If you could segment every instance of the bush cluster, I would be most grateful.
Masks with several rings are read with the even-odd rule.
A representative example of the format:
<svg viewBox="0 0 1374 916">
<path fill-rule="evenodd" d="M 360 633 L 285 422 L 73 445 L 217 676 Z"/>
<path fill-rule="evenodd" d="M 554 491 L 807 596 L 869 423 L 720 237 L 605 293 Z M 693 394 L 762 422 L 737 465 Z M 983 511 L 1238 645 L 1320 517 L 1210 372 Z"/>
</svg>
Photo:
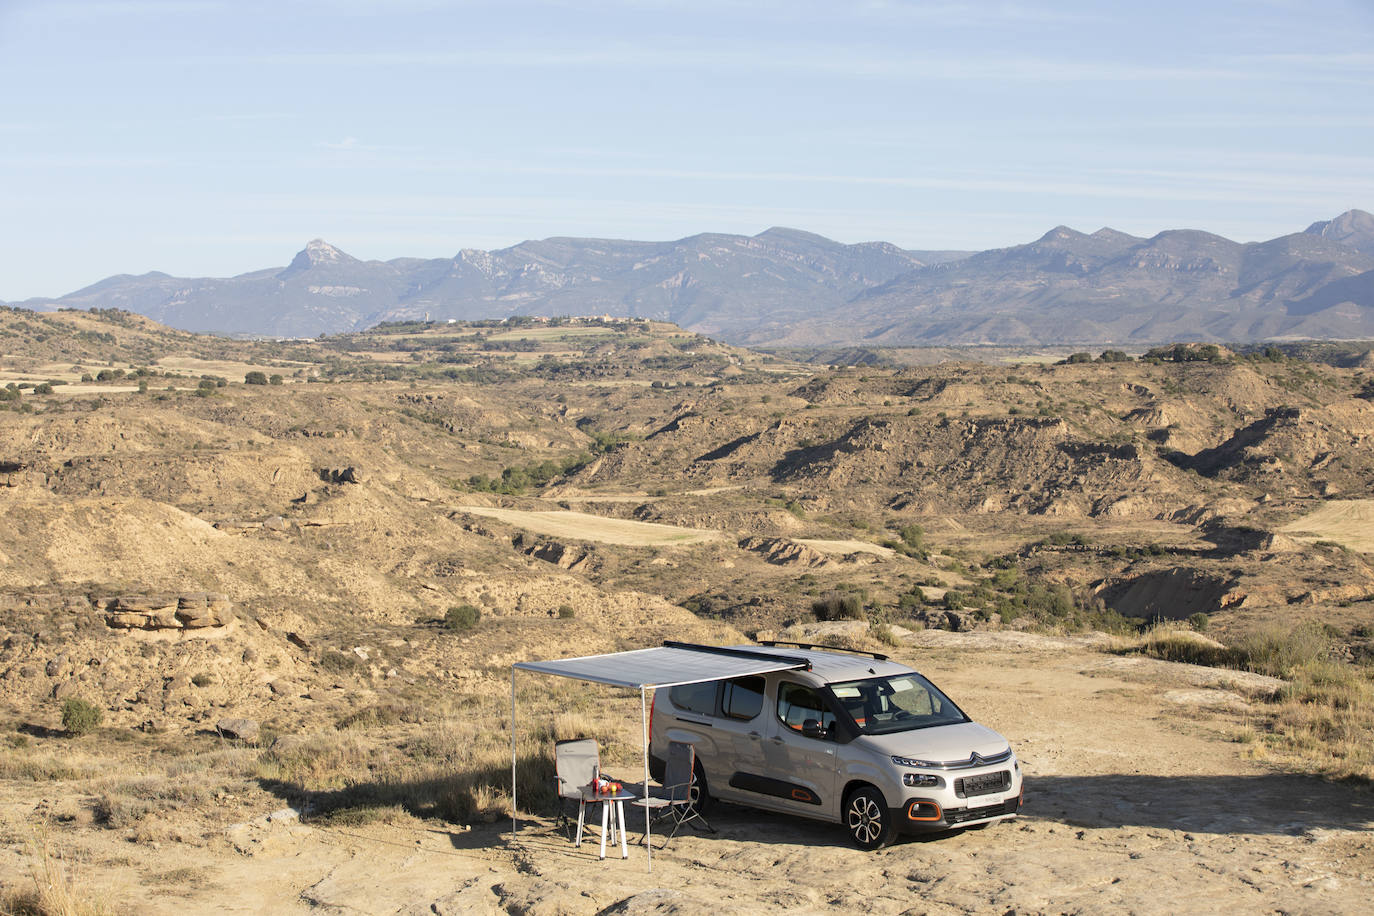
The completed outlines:
<svg viewBox="0 0 1374 916">
<path fill-rule="evenodd" d="M 465 631 L 474 629 L 480 620 L 481 612 L 477 607 L 467 604 L 451 606 L 446 613 L 442 625 L 447 629 L 455 631 Z"/>
<path fill-rule="evenodd" d="M 850 619 L 862 620 L 866 618 L 862 602 L 859 596 L 851 593 L 831 592 L 813 601 L 811 608 L 817 619 L 823 621 Z"/>
<path fill-rule="evenodd" d="M 81 698 L 69 697 L 62 702 L 62 726 L 70 735 L 77 736 L 83 735 L 93 731 L 100 725 L 103 719 L 103 711 L 98 707 Z"/>
</svg>

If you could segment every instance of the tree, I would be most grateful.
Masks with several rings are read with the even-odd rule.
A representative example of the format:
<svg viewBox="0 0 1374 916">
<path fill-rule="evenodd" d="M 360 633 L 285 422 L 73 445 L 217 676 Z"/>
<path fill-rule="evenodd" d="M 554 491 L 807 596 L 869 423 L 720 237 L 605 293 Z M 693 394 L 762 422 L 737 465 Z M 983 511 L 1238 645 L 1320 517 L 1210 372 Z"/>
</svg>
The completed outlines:
<svg viewBox="0 0 1374 916">
<path fill-rule="evenodd" d="M 266 374 L 260 371 L 250 371 L 245 376 L 245 384 L 252 385 L 268 385 L 268 380 Z"/>
</svg>

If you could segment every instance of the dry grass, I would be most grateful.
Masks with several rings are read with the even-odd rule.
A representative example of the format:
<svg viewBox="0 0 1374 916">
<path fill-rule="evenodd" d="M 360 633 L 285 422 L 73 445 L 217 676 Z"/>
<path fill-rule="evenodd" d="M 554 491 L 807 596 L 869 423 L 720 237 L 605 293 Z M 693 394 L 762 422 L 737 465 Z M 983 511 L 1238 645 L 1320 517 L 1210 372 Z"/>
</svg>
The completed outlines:
<svg viewBox="0 0 1374 916">
<path fill-rule="evenodd" d="M 0 756 L 0 779 L 23 780 L 38 782 L 83 779 L 95 774 L 96 770 L 77 761 L 72 760 L 69 756 L 61 757 L 49 753 L 35 754 L 22 749 L 6 749 Z"/>
<path fill-rule="evenodd" d="M 1265 732 L 1257 746 L 1256 755 L 1296 770 L 1374 781 L 1374 685 L 1367 670 L 1318 658 L 1290 670 L 1291 680 L 1271 709 Z"/>
<path fill-rule="evenodd" d="M 11 888 L 0 892 L 0 913 L 4 916 L 104 916 L 112 911 L 100 894 L 78 884 L 53 849 L 44 830 L 36 836 L 29 849 L 33 861 L 30 868 L 32 887 Z"/>
<path fill-rule="evenodd" d="M 1374 680 L 1370 669 L 1331 659 L 1331 641 L 1319 624 L 1309 622 L 1290 629 L 1272 626 L 1247 634 L 1228 646 L 1175 623 L 1157 625 L 1134 640 L 1116 642 L 1115 652 L 1144 654 L 1169 661 L 1248 670 L 1284 679 L 1288 683 L 1270 699 L 1258 722 L 1246 724 L 1235 739 L 1249 746 L 1251 755 L 1295 771 L 1374 781 Z"/>
<path fill-rule="evenodd" d="M 363 723 L 279 744 L 259 754 L 252 773 L 269 789 L 300 805 L 319 823 L 354 825 L 403 817 L 437 817 L 454 823 L 491 822 L 510 814 L 511 751 L 508 707 L 494 696 L 460 711 L 424 722 L 423 727 L 386 721 L 371 726 L 389 736 L 384 742 Z M 595 737 L 602 744 L 604 764 L 634 773 L 642 767 L 638 699 L 582 686 L 567 688 L 532 681 L 521 690 L 516 770 L 520 810 L 546 813 L 555 809 L 552 742 L 573 737 Z M 397 741 L 396 729 L 403 728 L 409 737 Z"/>
<path fill-rule="evenodd" d="M 1151 627 L 1138 637 L 1114 640 L 1113 649 L 1121 654 L 1142 654 L 1167 661 L 1216 667 L 1241 668 L 1240 658 L 1236 651 L 1222 643 L 1195 631 L 1185 623 L 1166 622 Z"/>
</svg>

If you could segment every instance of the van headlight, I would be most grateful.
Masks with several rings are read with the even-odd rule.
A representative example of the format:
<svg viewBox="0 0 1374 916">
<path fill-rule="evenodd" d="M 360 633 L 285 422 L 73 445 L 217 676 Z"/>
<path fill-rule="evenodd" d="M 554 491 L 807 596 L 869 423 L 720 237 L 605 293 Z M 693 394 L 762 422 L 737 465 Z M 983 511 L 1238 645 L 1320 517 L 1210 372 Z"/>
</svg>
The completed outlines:
<svg viewBox="0 0 1374 916">
<path fill-rule="evenodd" d="M 938 788 L 943 787 L 944 783 L 943 779 L 939 776 L 931 774 L 909 773 L 903 774 L 903 785 L 909 787 L 932 788 Z"/>
<path fill-rule="evenodd" d="M 942 765 L 938 762 L 929 761 L 918 759 L 892 755 L 891 759 L 897 766 L 913 768 L 940 768 Z"/>
</svg>

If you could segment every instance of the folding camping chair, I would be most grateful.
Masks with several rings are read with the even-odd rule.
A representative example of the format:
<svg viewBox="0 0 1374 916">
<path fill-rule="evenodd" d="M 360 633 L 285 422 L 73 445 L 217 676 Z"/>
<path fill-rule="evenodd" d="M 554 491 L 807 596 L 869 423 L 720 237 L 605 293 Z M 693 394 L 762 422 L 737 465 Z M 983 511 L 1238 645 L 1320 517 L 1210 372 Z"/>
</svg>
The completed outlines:
<svg viewBox="0 0 1374 916">
<path fill-rule="evenodd" d="M 673 829 L 666 837 L 660 849 L 665 848 L 683 825 L 689 823 L 696 829 L 703 829 L 712 833 L 716 832 L 697 809 L 698 797 L 695 793 L 695 752 L 692 744 L 684 742 L 670 741 L 662 786 L 649 791 L 647 797 L 632 801 L 630 805 L 647 808 L 656 821 L 670 817 L 673 821 Z"/>
<path fill-rule="evenodd" d="M 565 828 L 570 826 L 566 801 L 576 801 L 578 805 L 577 836 L 579 841 L 583 831 L 586 805 L 598 802 L 588 802 L 582 790 L 591 784 L 599 773 L 599 749 L 595 739 L 582 738 L 557 741 L 555 747 L 556 788 L 560 801 L 560 815 L 559 826 Z"/>
</svg>

